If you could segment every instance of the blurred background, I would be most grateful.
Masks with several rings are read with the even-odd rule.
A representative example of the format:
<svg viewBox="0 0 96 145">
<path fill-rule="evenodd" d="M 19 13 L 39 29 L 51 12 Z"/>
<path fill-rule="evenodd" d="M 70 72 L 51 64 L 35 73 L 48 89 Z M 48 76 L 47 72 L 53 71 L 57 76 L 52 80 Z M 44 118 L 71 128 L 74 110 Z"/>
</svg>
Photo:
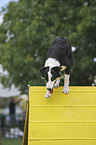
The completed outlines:
<svg viewBox="0 0 96 145">
<path fill-rule="evenodd" d="M 60 0 L 6 0 L 0 0 L 0 140 L 3 145 L 8 144 L 16 145 L 18 141 L 18 145 L 22 143 L 22 138 L 24 129 L 24 125 L 26 110 L 26 105 L 28 98 L 28 85 L 45 85 L 44 81 L 41 80 L 39 68 L 44 65 L 45 56 L 48 49 L 53 40 L 58 37 L 63 37 L 67 38 L 70 42 L 72 46 L 74 61 L 70 78 L 70 86 L 96 86 L 96 0 L 92 1 L 93 0 L 66 0 L 68 1 Z M 13 104 L 14 111 L 10 116 L 10 103 Z M 11 125 L 9 123 L 14 119 L 15 124 Z M 60 84 L 63 85 L 63 78 Z M 14 116 L 11 118 L 11 115 Z"/>
</svg>

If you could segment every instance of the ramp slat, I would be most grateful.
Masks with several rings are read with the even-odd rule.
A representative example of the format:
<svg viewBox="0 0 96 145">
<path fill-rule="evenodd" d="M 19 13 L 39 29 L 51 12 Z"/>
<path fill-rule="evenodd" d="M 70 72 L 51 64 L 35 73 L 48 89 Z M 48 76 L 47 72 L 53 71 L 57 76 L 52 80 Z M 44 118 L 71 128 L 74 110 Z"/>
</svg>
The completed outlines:
<svg viewBox="0 0 96 145">
<path fill-rule="evenodd" d="M 96 120 L 96 107 L 43 107 L 39 106 L 41 107 L 30 107 L 30 113 L 31 111 L 32 115 L 31 114 L 29 118 L 30 122 L 34 121 L 32 122 L 95 122 Z M 47 112 L 47 116 L 46 114 Z"/>
<path fill-rule="evenodd" d="M 32 139 L 54 139 L 52 140 L 57 139 L 96 139 L 96 123 L 47 123 L 43 122 L 45 123 L 30 123 L 29 134 L 30 141 Z"/>
<path fill-rule="evenodd" d="M 48 141 L 44 140 L 41 140 L 43 141 L 37 140 L 39 141 L 29 141 L 29 144 L 32 145 L 96 145 L 96 140 L 54 140 L 56 141 L 52 140 L 46 140 Z"/>
<path fill-rule="evenodd" d="M 77 87 L 77 89 L 73 87 L 73 90 L 71 86 L 70 88 L 70 93 L 65 95 L 62 91 L 63 91 L 63 87 L 58 88 L 54 88 L 54 92 L 52 96 L 48 99 L 45 98 L 46 88 L 44 87 L 42 87 L 42 91 L 40 86 L 40 90 L 38 86 L 38 88 L 37 91 L 33 89 L 33 92 L 31 87 L 30 89 L 30 96 L 33 96 L 31 97 L 30 98 L 30 106 L 57 106 L 74 106 L 78 105 L 80 106 L 89 105 L 87 106 L 92 105 L 90 106 L 95 105 L 96 107 L 96 87 L 91 87 L 92 89 L 86 87 L 81 89 L 80 87 Z"/>
<path fill-rule="evenodd" d="M 30 87 L 29 97 L 29 112 L 28 141 L 28 145 L 96 145 L 96 87 L 70 87 L 70 94 L 66 95 L 62 93 L 63 87 L 60 87 L 56 89 L 54 89 L 54 94 L 49 99 L 45 99 L 46 87 L 39 87 L 35 86 L 37 87 Z"/>
</svg>

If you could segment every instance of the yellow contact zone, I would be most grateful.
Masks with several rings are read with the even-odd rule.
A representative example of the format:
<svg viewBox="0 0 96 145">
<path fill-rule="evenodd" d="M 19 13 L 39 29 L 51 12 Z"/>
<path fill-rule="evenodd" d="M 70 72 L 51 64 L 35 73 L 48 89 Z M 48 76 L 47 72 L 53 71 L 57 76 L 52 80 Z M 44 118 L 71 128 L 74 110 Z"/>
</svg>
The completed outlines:
<svg viewBox="0 0 96 145">
<path fill-rule="evenodd" d="M 96 87 L 70 87 L 70 93 L 65 95 L 63 92 L 63 87 L 55 88 L 53 93 L 49 99 L 44 98 L 46 91 L 46 87 L 41 87 L 35 86 L 37 87 L 30 87 L 29 92 L 29 108 L 28 129 L 28 145 L 96 145 Z"/>
</svg>

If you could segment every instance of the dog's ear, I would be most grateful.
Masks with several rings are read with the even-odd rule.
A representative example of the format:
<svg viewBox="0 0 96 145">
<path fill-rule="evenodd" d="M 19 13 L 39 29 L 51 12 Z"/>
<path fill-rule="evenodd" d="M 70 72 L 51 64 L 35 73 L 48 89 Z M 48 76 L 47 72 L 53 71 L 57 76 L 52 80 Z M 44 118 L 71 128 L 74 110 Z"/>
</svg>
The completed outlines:
<svg viewBox="0 0 96 145">
<path fill-rule="evenodd" d="M 44 73 L 45 67 L 41 67 L 40 70 L 42 79 L 43 77 L 44 79 Z"/>
<path fill-rule="evenodd" d="M 44 79 L 44 75 L 46 71 L 47 72 L 48 69 L 49 71 L 49 67 L 41 67 L 40 70 L 42 79 Z"/>
<path fill-rule="evenodd" d="M 60 79 L 61 75 L 61 70 L 60 72 L 61 67 L 57 66 L 55 68 L 54 66 L 51 70 L 52 74 L 52 80 L 55 80 Z"/>
</svg>

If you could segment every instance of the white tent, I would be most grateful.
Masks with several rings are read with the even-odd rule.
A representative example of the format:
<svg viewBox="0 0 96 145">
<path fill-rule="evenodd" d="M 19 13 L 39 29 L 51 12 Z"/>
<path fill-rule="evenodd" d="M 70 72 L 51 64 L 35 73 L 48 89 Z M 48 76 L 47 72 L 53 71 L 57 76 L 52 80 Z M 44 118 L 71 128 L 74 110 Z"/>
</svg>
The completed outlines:
<svg viewBox="0 0 96 145">
<path fill-rule="evenodd" d="M 21 95 L 20 94 L 20 92 L 18 88 L 17 87 L 16 89 L 14 84 L 12 84 L 11 88 L 4 88 L 2 84 L 0 83 L 0 97 L 4 97 L 2 98 L 6 97 L 5 98 L 10 97 L 14 96 L 13 97 Z M 3 71 L 3 67 L 0 63 L 0 77 L 4 76 L 8 77 L 8 73 L 7 70 Z M 1 82 L 1 79 L 0 81 Z"/>
<path fill-rule="evenodd" d="M 0 82 L 0 97 L 4 97 L 2 98 L 6 97 L 5 98 L 10 97 L 14 96 L 12 97 L 19 96 L 20 95 L 20 91 L 16 88 L 15 87 L 14 83 L 11 87 L 12 88 L 3 88 L 3 86 Z"/>
</svg>

